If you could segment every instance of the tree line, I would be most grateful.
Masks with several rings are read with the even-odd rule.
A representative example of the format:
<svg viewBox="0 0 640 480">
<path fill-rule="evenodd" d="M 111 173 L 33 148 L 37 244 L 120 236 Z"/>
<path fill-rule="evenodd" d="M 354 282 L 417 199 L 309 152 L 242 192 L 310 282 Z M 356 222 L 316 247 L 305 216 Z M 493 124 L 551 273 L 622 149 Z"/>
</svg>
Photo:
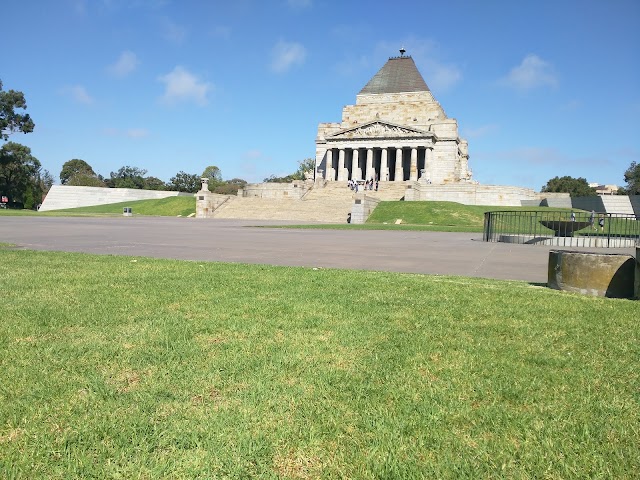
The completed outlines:
<svg viewBox="0 0 640 480">
<path fill-rule="evenodd" d="M 226 194 L 236 194 L 238 189 L 243 187 L 247 183 L 244 179 L 235 178 L 223 181 L 221 171 L 218 166 L 207 166 L 200 175 L 180 171 L 167 182 L 153 176 L 146 176 L 148 171 L 134 166 L 123 166 L 114 172 L 110 172 L 109 177 L 104 177 L 94 171 L 90 164 L 81 159 L 73 159 L 64 163 L 60 175 L 61 184 L 73 186 L 88 186 L 108 188 L 125 188 L 155 190 L 176 190 L 181 192 L 194 193 L 198 191 L 201 185 L 201 178 L 209 178 L 209 190 L 215 193 Z"/>
</svg>

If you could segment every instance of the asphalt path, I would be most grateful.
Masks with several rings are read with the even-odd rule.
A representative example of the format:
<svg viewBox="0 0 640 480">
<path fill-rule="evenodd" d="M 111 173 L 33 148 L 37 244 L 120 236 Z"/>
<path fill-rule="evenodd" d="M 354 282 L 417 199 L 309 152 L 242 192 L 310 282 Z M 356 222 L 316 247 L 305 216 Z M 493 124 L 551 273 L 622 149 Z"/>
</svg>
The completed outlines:
<svg viewBox="0 0 640 480">
<path fill-rule="evenodd" d="M 199 261 L 213 261 L 330 268 L 354 269 L 462 276 L 528 281 L 534 283 L 547 283 L 548 250 L 559 248 L 483 242 L 481 233 L 453 233 L 418 231 L 337 230 L 268 228 L 285 222 L 155 217 L 66 217 L 0 216 L 0 242 L 11 243 L 25 249 L 150 257 Z M 587 249 L 591 251 L 634 254 L 633 249 Z"/>
</svg>

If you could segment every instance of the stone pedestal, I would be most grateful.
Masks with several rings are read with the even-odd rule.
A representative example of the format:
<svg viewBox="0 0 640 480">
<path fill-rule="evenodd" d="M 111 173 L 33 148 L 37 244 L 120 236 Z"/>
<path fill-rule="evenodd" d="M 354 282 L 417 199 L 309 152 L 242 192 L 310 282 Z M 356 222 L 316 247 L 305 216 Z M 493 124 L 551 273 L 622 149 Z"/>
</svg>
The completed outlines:
<svg viewBox="0 0 640 480">
<path fill-rule="evenodd" d="M 630 255 L 620 254 L 608 254 L 555 250 L 551 250 L 549 254 L 548 273 L 548 286 L 555 289 L 595 296 L 617 298 L 632 298 L 634 294 L 634 272 L 637 268 L 637 260 Z"/>
</svg>

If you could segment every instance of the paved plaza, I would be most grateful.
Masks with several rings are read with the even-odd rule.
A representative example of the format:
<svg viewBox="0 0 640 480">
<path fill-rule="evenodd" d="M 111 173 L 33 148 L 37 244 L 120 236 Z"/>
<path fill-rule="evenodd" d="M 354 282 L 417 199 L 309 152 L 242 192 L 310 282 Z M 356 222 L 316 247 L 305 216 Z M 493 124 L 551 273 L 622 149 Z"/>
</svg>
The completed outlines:
<svg viewBox="0 0 640 480">
<path fill-rule="evenodd" d="M 187 260 L 235 262 L 258 264 L 373 270 L 428 274 L 455 275 L 546 283 L 549 247 L 482 242 L 482 233 L 454 233 L 410 231 L 338 230 L 268 228 L 270 225 L 286 223 L 278 222 L 156 217 L 108 218 L 78 217 L 7 217 L 0 217 L 0 242 L 11 243 L 27 249 L 138 256 Z M 632 249 L 599 249 L 604 252 L 633 254 Z"/>
</svg>

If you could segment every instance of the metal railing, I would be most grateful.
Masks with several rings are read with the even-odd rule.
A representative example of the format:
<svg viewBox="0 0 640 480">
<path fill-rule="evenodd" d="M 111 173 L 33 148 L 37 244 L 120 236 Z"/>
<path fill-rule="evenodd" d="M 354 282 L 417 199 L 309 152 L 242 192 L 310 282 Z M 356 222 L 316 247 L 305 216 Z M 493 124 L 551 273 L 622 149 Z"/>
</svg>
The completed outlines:
<svg viewBox="0 0 640 480">
<path fill-rule="evenodd" d="M 485 212 L 483 240 L 487 242 L 502 242 L 522 244 L 580 247 L 621 248 L 640 246 L 640 219 L 634 214 L 556 211 L 497 211 Z"/>
</svg>

